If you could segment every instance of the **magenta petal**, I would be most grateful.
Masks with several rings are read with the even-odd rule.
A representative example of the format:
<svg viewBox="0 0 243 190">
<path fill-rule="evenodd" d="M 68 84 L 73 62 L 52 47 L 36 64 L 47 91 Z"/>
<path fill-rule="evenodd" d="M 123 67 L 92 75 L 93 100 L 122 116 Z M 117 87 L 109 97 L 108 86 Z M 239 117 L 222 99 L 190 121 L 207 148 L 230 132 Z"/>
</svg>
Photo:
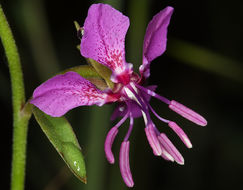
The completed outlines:
<svg viewBox="0 0 243 190">
<path fill-rule="evenodd" d="M 183 105 L 179 103 L 174 100 L 173 99 L 170 103 L 169 108 L 182 116 L 187 119 L 201 126 L 205 126 L 207 125 L 207 121 L 200 115 L 194 111 Z"/>
<path fill-rule="evenodd" d="M 143 65 L 141 65 L 140 70 L 141 74 L 146 78 L 150 76 L 150 70 L 149 65 L 151 61 L 162 54 L 163 54 L 166 49 L 167 37 L 167 30 L 170 20 L 172 14 L 174 9 L 171 7 L 167 7 L 161 11 L 153 17 L 153 18 L 149 23 L 147 27 L 146 32 L 144 39 L 143 52 Z"/>
<path fill-rule="evenodd" d="M 105 144 L 104 148 L 105 150 L 106 157 L 109 162 L 109 163 L 113 164 L 115 161 L 114 156 L 111 149 L 112 149 L 112 145 L 116 136 L 118 132 L 118 131 L 117 127 L 113 127 L 108 133 L 106 137 Z"/>
<path fill-rule="evenodd" d="M 180 153 L 173 144 L 164 133 L 161 133 L 159 137 L 158 135 L 159 142 L 160 140 L 161 145 L 174 159 L 178 164 L 184 165 L 184 159 Z"/>
<path fill-rule="evenodd" d="M 134 185 L 133 178 L 132 180 L 132 175 L 130 170 L 129 155 L 129 145 L 130 145 L 129 141 L 126 141 L 122 142 L 120 150 L 119 162 L 121 174 L 123 179 L 125 183 L 128 187 L 133 187 Z"/>
<path fill-rule="evenodd" d="M 89 9 L 87 17 L 84 24 L 84 34 L 81 41 L 81 53 L 84 57 L 91 58 L 104 65 L 108 67 L 116 74 L 120 73 L 126 70 L 128 66 L 125 60 L 125 52 L 124 48 L 125 44 L 125 37 L 127 30 L 129 26 L 129 18 L 125 16 L 121 13 L 109 5 L 103 4 L 93 4 Z"/>
<path fill-rule="evenodd" d="M 48 80 L 35 89 L 31 103 L 36 106 L 45 113 L 54 117 L 58 117 L 63 115 L 69 110 L 78 106 L 87 105 L 91 105 L 95 104 L 101 106 L 106 102 L 107 94 L 102 92 L 98 89 L 90 82 L 82 77 L 78 74 L 74 72 L 68 72 L 62 75 L 58 75 Z"/>
</svg>

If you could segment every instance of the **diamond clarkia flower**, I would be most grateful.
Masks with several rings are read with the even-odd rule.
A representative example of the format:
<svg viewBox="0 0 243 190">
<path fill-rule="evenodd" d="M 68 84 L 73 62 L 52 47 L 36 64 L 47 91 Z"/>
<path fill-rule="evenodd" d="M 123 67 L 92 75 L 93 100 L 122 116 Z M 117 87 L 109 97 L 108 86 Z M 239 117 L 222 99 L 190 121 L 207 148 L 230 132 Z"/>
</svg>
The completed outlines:
<svg viewBox="0 0 243 190">
<path fill-rule="evenodd" d="M 151 61 L 163 54 L 166 49 L 167 37 L 167 30 L 173 10 L 173 7 L 167 7 L 154 16 L 148 25 L 144 39 L 143 52 L 143 62 L 139 69 L 140 75 L 133 73 L 132 64 L 126 62 L 125 57 L 125 38 L 129 25 L 129 18 L 124 15 L 110 6 L 103 4 L 93 4 L 89 9 L 82 31 L 83 36 L 81 40 L 80 49 L 82 56 L 92 59 L 107 67 L 112 71 L 111 80 L 114 84 L 114 88 L 110 89 L 100 90 L 88 80 L 74 72 L 68 72 L 62 75 L 58 75 L 50 79 L 35 89 L 31 103 L 36 106 L 44 112 L 54 117 L 58 117 L 63 115 L 69 110 L 78 106 L 89 105 L 96 105 L 101 106 L 107 103 L 117 102 L 117 106 L 112 115 L 112 120 L 121 117 L 121 119 L 115 126 L 111 128 L 107 135 L 104 146 L 106 158 L 112 165 L 115 161 L 112 151 L 112 145 L 120 126 L 128 119 L 130 119 L 128 130 L 121 145 L 119 160 L 120 169 L 123 180 L 128 187 L 132 187 L 134 184 L 129 163 L 129 151 L 130 145 L 129 138 L 133 128 L 134 118 L 143 117 L 145 125 L 145 132 L 148 142 L 155 156 L 160 156 L 166 160 L 179 163 L 184 165 L 184 160 L 181 154 L 165 134 L 160 132 L 155 125 L 150 117 L 150 113 L 154 114 L 157 118 L 170 127 L 179 137 L 188 148 L 192 147 L 190 140 L 182 129 L 173 121 L 163 118 L 156 113 L 149 103 L 151 96 L 168 105 L 169 108 L 189 120 L 201 126 L 207 125 L 207 121 L 197 113 L 174 100 L 170 100 L 155 93 L 156 86 L 142 86 L 143 82 L 150 76 L 150 65 Z"/>
</svg>

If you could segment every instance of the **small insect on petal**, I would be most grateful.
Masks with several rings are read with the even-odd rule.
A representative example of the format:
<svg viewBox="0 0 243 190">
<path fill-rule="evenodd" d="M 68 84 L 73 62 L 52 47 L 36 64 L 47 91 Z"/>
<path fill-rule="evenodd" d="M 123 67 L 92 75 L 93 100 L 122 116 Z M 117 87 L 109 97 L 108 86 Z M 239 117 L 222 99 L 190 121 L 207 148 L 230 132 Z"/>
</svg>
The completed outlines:
<svg viewBox="0 0 243 190">
<path fill-rule="evenodd" d="M 200 115 L 194 111 L 179 103 L 173 100 L 170 103 L 169 108 L 185 118 L 201 126 L 205 126 L 207 125 L 207 121 Z"/>
<path fill-rule="evenodd" d="M 115 161 L 114 156 L 111 149 L 112 149 L 112 145 L 116 136 L 118 132 L 118 131 L 117 127 L 113 127 L 108 133 L 106 137 L 104 148 L 106 156 L 107 159 L 109 163 L 113 164 Z"/>
<path fill-rule="evenodd" d="M 146 127 L 145 130 L 146 135 L 149 143 L 152 149 L 153 149 L 153 153 L 157 156 L 160 156 L 162 152 L 162 150 L 160 144 L 160 143 L 154 129 L 153 125 L 150 125 Z"/>
<path fill-rule="evenodd" d="M 183 165 L 184 165 L 184 159 L 180 153 L 168 138 L 164 133 L 161 133 L 159 137 L 158 135 L 159 142 L 160 140 L 161 145 L 174 159 L 178 164 Z"/>
<path fill-rule="evenodd" d="M 192 145 L 188 137 L 182 129 L 174 122 L 170 121 L 168 124 L 169 127 L 172 128 L 173 131 L 179 136 L 182 141 L 188 148 L 192 148 Z"/>
<path fill-rule="evenodd" d="M 129 157 L 129 147 L 130 143 L 129 141 L 125 141 L 123 142 L 122 142 L 120 150 L 120 155 L 119 162 L 121 174 L 123 179 L 125 183 L 128 187 L 133 187 L 134 185 L 133 178 L 132 180 L 132 175 L 130 170 Z"/>
</svg>

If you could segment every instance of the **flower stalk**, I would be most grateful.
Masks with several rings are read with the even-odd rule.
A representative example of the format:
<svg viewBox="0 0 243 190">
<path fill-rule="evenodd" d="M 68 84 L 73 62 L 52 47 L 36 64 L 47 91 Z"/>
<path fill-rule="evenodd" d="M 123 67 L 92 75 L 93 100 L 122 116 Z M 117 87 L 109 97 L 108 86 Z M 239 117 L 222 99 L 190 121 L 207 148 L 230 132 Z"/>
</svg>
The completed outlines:
<svg viewBox="0 0 243 190">
<path fill-rule="evenodd" d="M 25 106 L 25 93 L 24 89 L 23 76 L 20 59 L 16 44 L 14 38 L 2 8 L 0 4 L 0 37 L 7 57 L 10 74 L 11 82 L 12 93 L 13 115 L 13 139 L 12 162 L 11 185 L 11 190 L 23 190 L 24 188 L 25 171 L 26 155 L 27 130 L 28 126 L 28 122 L 31 115 L 30 107 L 31 105 L 27 103 Z"/>
</svg>

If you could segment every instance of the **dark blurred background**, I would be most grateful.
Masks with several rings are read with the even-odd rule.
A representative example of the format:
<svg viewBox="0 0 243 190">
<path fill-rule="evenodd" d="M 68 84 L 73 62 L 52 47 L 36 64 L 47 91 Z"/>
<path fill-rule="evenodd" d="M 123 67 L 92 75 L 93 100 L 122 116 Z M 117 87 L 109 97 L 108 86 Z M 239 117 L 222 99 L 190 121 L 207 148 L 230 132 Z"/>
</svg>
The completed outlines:
<svg viewBox="0 0 243 190">
<path fill-rule="evenodd" d="M 163 0 L 125 0 L 90 1 L 86 0 L 53 1 L 41 0 L 1 0 L 2 6 L 13 30 L 21 57 L 27 97 L 31 97 L 33 90 L 40 84 L 61 70 L 86 63 L 76 48 L 79 43 L 73 21 L 78 21 L 81 26 L 86 17 L 89 6 L 94 3 L 101 2 L 108 3 L 130 17 L 130 26 L 126 39 L 126 61 L 133 63 L 136 70 L 141 63 L 143 37 L 149 20 L 159 11 L 169 5 L 175 8 L 169 28 L 167 51 L 160 57 L 153 61 L 151 68 L 151 76 L 148 83 L 158 85 L 157 92 L 169 98 L 177 100 L 199 112 L 208 120 L 208 126 L 201 128 L 170 111 L 166 106 L 154 99 L 150 102 L 160 115 L 175 121 L 185 130 L 192 142 L 193 148 L 189 150 L 181 143 L 177 136 L 170 131 L 166 125 L 154 119 L 155 123 L 160 131 L 165 131 L 184 156 L 185 160 L 185 166 L 167 162 L 161 158 L 154 156 L 148 144 L 144 131 L 144 125 L 142 119 L 135 119 L 135 126 L 130 139 L 130 162 L 135 184 L 134 189 L 161 189 L 165 190 L 186 189 L 190 190 L 199 189 L 233 189 L 242 187 L 243 167 L 243 56 L 242 51 L 243 35 L 243 1 L 239 0 L 226 1 L 208 0 L 187 0 L 183 1 Z M 109 129 L 113 124 L 109 119 L 113 109 L 112 105 L 100 108 L 94 107 L 80 107 L 69 112 L 67 116 L 75 131 L 84 153 L 87 166 L 88 184 L 84 184 L 71 174 L 36 122 L 32 117 L 29 127 L 27 153 L 26 190 L 54 190 L 58 189 L 111 190 L 127 189 L 121 178 L 118 162 L 114 165 L 110 165 L 105 159 L 103 148 L 105 136 Z M 0 76 L 1 134 L 0 139 L 1 147 L 1 189 L 9 189 L 11 164 L 12 120 L 11 93 L 7 63 L 2 46 L 0 46 Z M 115 141 L 113 150 L 117 162 L 118 161 L 119 147 L 129 124 L 125 123 Z"/>
</svg>

